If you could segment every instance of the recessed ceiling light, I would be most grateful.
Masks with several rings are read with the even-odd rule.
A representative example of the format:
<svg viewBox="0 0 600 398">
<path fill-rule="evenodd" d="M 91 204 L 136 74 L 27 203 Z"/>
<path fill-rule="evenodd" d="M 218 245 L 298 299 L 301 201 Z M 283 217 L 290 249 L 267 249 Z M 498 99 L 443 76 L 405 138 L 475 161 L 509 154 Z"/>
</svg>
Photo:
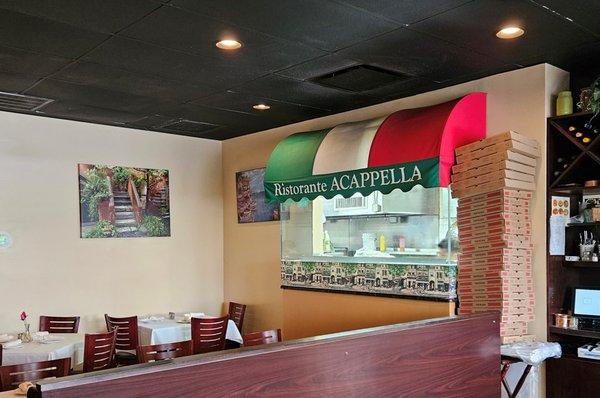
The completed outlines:
<svg viewBox="0 0 600 398">
<path fill-rule="evenodd" d="M 260 103 L 262 104 L 257 104 L 253 106 L 254 109 L 259 110 L 267 110 L 271 108 L 269 105 L 264 104 Z"/>
<path fill-rule="evenodd" d="M 216 47 L 226 50 L 233 50 L 238 49 L 242 47 L 242 45 L 239 41 L 231 39 L 223 39 L 225 40 L 221 40 L 216 43 Z"/>
<path fill-rule="evenodd" d="M 496 36 L 501 39 L 513 39 L 522 36 L 525 32 L 522 28 L 515 26 L 509 26 L 503 28 L 496 33 Z"/>
</svg>

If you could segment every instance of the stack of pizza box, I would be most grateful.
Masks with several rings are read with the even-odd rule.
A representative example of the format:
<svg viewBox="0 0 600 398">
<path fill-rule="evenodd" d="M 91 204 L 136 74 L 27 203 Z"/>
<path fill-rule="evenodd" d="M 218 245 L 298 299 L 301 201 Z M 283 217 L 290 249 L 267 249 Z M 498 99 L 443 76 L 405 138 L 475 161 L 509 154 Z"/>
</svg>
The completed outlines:
<svg viewBox="0 0 600 398">
<path fill-rule="evenodd" d="M 535 176 L 537 160 L 541 155 L 538 142 L 511 130 L 461 147 L 456 150 L 457 164 L 453 167 L 452 194 L 458 201 L 457 216 L 460 246 L 458 280 L 459 314 L 466 314 L 494 310 L 501 311 L 500 333 L 504 343 L 533 339 L 528 333 L 528 323 L 533 321 L 534 299 L 532 275 L 532 253 L 530 207 L 532 192 L 535 188 Z"/>
</svg>

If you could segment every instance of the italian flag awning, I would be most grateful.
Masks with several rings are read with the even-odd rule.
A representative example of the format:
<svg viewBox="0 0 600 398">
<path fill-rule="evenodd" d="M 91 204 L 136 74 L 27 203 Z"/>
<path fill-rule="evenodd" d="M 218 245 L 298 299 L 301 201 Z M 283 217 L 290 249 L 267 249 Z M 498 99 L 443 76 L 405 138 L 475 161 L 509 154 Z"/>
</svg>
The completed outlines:
<svg viewBox="0 0 600 398">
<path fill-rule="evenodd" d="M 421 108 L 402 110 L 378 119 L 342 124 L 329 129 L 293 134 L 279 143 L 270 156 L 265 173 L 265 191 L 268 202 L 300 201 L 305 198 L 311 200 L 319 196 L 331 198 L 339 194 L 347 198 L 358 192 L 365 196 L 377 190 L 386 194 L 397 188 L 405 192 L 417 185 L 425 187 L 447 187 L 450 182 L 450 172 L 455 160 L 454 155 L 455 148 L 484 138 L 486 129 L 486 93 L 472 93 L 465 96 L 442 104 Z"/>
</svg>

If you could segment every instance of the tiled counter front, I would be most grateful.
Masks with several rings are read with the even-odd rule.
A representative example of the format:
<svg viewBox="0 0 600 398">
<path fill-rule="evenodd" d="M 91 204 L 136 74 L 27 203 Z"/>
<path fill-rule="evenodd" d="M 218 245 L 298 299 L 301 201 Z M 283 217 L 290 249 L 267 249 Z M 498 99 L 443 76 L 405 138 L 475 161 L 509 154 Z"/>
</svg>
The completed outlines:
<svg viewBox="0 0 600 398">
<path fill-rule="evenodd" d="M 424 264 L 396 264 L 356 262 L 281 260 L 281 279 L 282 287 L 312 290 L 393 296 L 399 296 L 439 300 L 454 300 L 456 296 L 456 265 Z"/>
</svg>

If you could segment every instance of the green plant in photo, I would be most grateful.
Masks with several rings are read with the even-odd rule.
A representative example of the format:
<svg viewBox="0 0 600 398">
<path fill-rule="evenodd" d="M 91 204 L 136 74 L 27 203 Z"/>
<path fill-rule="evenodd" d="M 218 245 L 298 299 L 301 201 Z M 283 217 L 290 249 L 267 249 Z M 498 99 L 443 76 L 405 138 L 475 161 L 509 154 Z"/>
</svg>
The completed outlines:
<svg viewBox="0 0 600 398">
<path fill-rule="evenodd" d="M 100 220 L 93 229 L 86 233 L 85 238 L 102 238 L 115 237 L 117 233 L 115 227 L 107 220 Z"/>
<path fill-rule="evenodd" d="M 96 169 L 91 169 L 86 174 L 86 180 L 81 195 L 81 202 L 88 206 L 88 214 L 91 220 L 98 220 L 98 205 L 101 201 L 110 197 L 110 189 L 108 181 L 105 175 Z"/>
<path fill-rule="evenodd" d="M 146 179 L 144 175 L 137 175 L 137 174 L 133 176 L 133 181 L 138 192 L 139 193 L 141 194 L 142 189 L 145 185 L 146 183 Z"/>
<path fill-rule="evenodd" d="M 159 236 L 166 236 L 166 230 L 165 226 L 163 222 L 159 217 L 155 216 L 146 216 L 142 221 L 141 225 L 146 231 L 147 235 L 152 237 Z"/>
<path fill-rule="evenodd" d="M 130 168 L 118 166 L 112 167 L 113 176 L 113 180 L 116 185 L 124 190 L 127 186 L 127 183 L 129 178 L 133 173 Z"/>
</svg>

